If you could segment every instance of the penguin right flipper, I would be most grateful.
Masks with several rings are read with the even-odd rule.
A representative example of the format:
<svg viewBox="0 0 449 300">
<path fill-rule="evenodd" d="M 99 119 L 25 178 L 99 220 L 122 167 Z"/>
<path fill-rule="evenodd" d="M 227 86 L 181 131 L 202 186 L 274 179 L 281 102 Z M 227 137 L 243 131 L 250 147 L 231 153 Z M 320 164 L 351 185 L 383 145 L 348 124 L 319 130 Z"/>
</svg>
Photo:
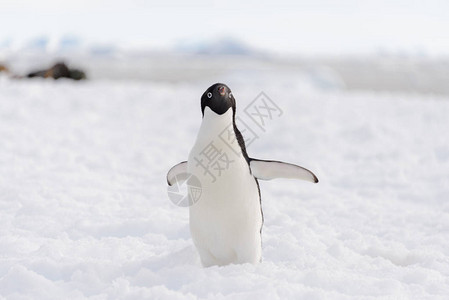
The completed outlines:
<svg viewBox="0 0 449 300">
<path fill-rule="evenodd" d="M 169 186 L 172 186 L 176 181 L 176 176 L 182 173 L 187 173 L 187 161 L 183 161 L 174 166 L 168 171 L 167 176 L 167 182 Z"/>
<path fill-rule="evenodd" d="M 255 178 L 263 180 L 270 180 L 276 178 L 288 178 L 299 179 L 309 181 L 314 183 L 318 183 L 318 178 L 309 170 L 304 168 L 297 165 L 292 164 L 279 161 L 271 161 L 254 159 L 250 159 L 250 168 L 253 175 Z"/>
</svg>

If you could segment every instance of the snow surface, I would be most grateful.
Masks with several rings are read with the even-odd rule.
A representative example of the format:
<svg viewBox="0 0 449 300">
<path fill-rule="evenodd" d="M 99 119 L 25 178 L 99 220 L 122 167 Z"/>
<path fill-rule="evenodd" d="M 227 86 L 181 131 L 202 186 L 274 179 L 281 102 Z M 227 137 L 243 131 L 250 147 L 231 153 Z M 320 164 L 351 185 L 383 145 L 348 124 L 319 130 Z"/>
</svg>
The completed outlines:
<svg viewBox="0 0 449 300">
<path fill-rule="evenodd" d="M 284 111 L 281 117 L 270 120 L 265 132 L 253 127 L 259 137 L 248 149 L 250 156 L 265 159 L 277 159 L 299 164 L 313 171 L 320 180 L 320 184 L 290 180 L 260 182 L 265 220 L 263 231 L 263 262 L 258 265 L 234 265 L 202 269 L 188 229 L 188 209 L 173 205 L 167 197 L 165 176 L 170 167 L 187 158 L 201 121 L 199 97 L 212 82 L 184 83 L 99 81 L 76 82 L 35 80 L 15 81 L 0 77 L 0 299 L 7 299 L 302 299 L 448 299 L 449 289 L 449 98 L 428 95 L 333 91 L 329 92 L 317 91 L 298 81 L 254 81 L 248 77 L 228 82 L 237 100 L 238 114 L 244 118 L 244 109 L 262 90 Z"/>
</svg>

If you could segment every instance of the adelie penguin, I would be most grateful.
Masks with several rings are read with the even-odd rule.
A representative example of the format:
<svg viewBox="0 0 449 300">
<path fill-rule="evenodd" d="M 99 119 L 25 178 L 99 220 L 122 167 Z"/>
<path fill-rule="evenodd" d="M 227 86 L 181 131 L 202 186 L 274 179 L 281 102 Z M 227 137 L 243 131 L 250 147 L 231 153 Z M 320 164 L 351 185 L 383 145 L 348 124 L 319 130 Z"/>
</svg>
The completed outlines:
<svg viewBox="0 0 449 300">
<path fill-rule="evenodd" d="M 278 161 L 271 161 L 255 159 L 248 156 L 243 138 L 235 123 L 236 103 L 232 92 L 226 84 L 217 83 L 208 88 L 201 97 L 201 107 L 203 118 L 196 141 L 189 155 L 188 160 L 180 163 L 171 168 L 167 175 L 167 183 L 172 186 L 176 181 L 176 176 L 185 173 L 193 175 L 200 181 L 202 189 L 200 199 L 189 207 L 190 229 L 193 241 L 199 253 L 203 266 L 249 263 L 255 264 L 261 261 L 262 251 L 261 231 L 263 223 L 263 216 L 261 204 L 261 198 L 258 180 L 268 180 L 276 178 L 294 178 L 317 183 L 318 179 L 311 171 L 296 165 Z M 222 165 L 220 169 L 214 168 L 206 169 L 207 160 L 205 154 L 211 156 L 215 150 L 215 156 Z M 225 139 L 220 138 L 226 128 L 230 128 Z M 220 174 L 212 174 L 210 170 L 219 170 Z M 233 139 L 238 142 L 232 143 L 226 142 Z"/>
</svg>

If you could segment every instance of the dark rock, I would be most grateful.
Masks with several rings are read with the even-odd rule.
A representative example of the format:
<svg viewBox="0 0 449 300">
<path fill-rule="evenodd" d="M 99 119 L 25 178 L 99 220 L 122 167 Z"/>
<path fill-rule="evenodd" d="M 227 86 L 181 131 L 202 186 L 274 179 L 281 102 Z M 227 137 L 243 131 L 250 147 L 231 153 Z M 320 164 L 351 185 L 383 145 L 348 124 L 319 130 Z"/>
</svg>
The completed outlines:
<svg viewBox="0 0 449 300">
<path fill-rule="evenodd" d="M 9 72 L 8 68 L 4 65 L 0 64 L 0 72 L 3 72 L 8 73 Z"/>
<path fill-rule="evenodd" d="M 80 70 L 76 69 L 69 69 L 65 63 L 59 62 L 50 68 L 45 70 L 41 70 L 29 73 L 27 76 L 29 78 L 36 77 L 51 78 L 56 79 L 63 78 L 67 78 L 77 80 L 86 79 L 86 76 L 84 72 Z"/>
</svg>

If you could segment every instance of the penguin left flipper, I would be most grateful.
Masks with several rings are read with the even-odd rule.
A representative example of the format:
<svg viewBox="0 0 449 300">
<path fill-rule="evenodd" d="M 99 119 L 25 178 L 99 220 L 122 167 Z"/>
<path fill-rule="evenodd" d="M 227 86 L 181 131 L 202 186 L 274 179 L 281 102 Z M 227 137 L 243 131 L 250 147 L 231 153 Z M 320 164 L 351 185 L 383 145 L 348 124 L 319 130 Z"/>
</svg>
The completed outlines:
<svg viewBox="0 0 449 300">
<path fill-rule="evenodd" d="M 187 161 L 183 161 L 174 166 L 168 171 L 167 176 L 167 182 L 169 186 L 172 186 L 176 181 L 176 176 L 183 173 L 187 173 Z"/>
<path fill-rule="evenodd" d="M 315 183 L 319 182 L 318 178 L 309 170 L 300 166 L 292 164 L 279 161 L 273 161 L 254 159 L 250 158 L 250 168 L 253 175 L 255 178 L 263 180 L 270 180 L 276 178 L 286 178 L 299 179 Z"/>
</svg>

